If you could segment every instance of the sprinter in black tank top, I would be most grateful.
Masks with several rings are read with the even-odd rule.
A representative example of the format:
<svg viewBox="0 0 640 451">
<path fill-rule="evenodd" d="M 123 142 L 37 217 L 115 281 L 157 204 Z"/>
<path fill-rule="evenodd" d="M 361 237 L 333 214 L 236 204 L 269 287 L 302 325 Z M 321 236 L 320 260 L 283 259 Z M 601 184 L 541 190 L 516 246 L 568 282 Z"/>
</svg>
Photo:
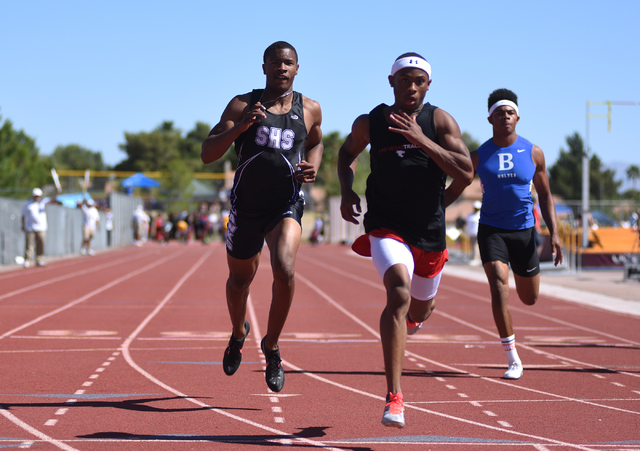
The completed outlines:
<svg viewBox="0 0 640 451">
<path fill-rule="evenodd" d="M 245 318 L 250 285 L 257 271 L 263 242 L 269 246 L 274 283 L 266 336 L 262 340 L 261 346 L 267 361 L 265 378 L 270 390 L 277 392 L 283 389 L 284 375 L 279 352 L 278 341 L 290 308 L 295 288 L 295 260 L 301 236 L 301 219 L 304 201 L 301 192 L 301 184 L 314 182 L 323 152 L 321 127 L 322 113 L 318 103 L 293 91 L 293 81 L 298 72 L 298 55 L 292 45 L 279 40 L 265 50 L 263 69 L 266 79 L 266 89 L 236 96 L 229 102 L 220 120 L 203 143 L 201 157 L 204 163 L 210 163 L 221 158 L 234 142 L 239 161 L 231 195 L 232 207 L 229 223 L 230 236 L 227 243 L 227 255 L 229 276 L 226 287 L 227 302 L 233 331 L 223 358 L 223 369 L 227 375 L 235 374 L 241 362 L 242 348 L 250 327 Z"/>
<path fill-rule="evenodd" d="M 371 173 L 367 181 L 367 212 L 364 218 L 365 234 L 356 241 L 353 247 L 356 252 L 371 256 L 387 290 L 386 306 L 379 321 L 385 368 L 387 401 L 381 422 L 386 426 L 401 427 L 405 426 L 403 400 L 400 382 L 407 334 L 417 332 L 432 311 L 442 268 L 447 258 L 444 234 L 444 190 L 447 175 L 468 186 L 473 179 L 473 166 L 456 121 L 446 112 L 423 102 L 431 83 L 431 65 L 417 53 L 403 54 L 394 63 L 388 80 L 393 89 L 395 102 L 392 106 L 382 104 L 369 113 L 358 117 L 339 152 L 338 167 L 342 195 L 341 212 L 344 220 L 357 224 L 361 212 L 360 197 L 351 189 L 358 155 L 371 143 Z"/>
<path fill-rule="evenodd" d="M 295 177 L 297 166 L 303 160 L 306 140 L 308 135 L 305 123 L 303 104 L 303 96 L 294 90 L 290 95 L 292 99 L 291 109 L 283 114 L 275 114 L 267 110 L 263 111 L 266 117 L 252 125 L 235 140 L 235 148 L 238 158 L 238 164 L 230 197 L 233 208 L 241 212 L 259 214 L 280 208 L 284 205 L 294 204 L 302 195 L 302 181 Z M 256 105 L 264 94 L 264 90 L 254 90 L 250 96 L 250 105 Z"/>
<path fill-rule="evenodd" d="M 366 197 L 368 210 L 364 219 L 365 231 L 370 232 L 377 229 L 387 228 L 396 232 L 410 244 L 420 249 L 428 251 L 442 251 L 446 248 L 444 206 L 444 186 L 447 175 L 433 160 L 429 155 L 402 135 L 389 130 L 389 125 L 384 112 L 387 105 L 381 104 L 369 113 L 370 156 L 371 174 L 367 181 Z M 425 136 L 438 145 L 438 139 L 433 120 L 434 111 L 438 108 L 426 103 L 416 117 L 416 121 Z M 415 195 L 418 193 L 429 193 L 429 195 Z"/>
</svg>

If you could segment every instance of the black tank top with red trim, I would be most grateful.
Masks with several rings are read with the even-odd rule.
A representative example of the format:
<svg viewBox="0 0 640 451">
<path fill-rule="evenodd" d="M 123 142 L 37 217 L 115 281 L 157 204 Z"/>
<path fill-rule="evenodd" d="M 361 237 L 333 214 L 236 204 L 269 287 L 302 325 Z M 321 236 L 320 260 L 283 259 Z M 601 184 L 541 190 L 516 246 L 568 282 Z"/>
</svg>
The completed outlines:
<svg viewBox="0 0 640 451">
<path fill-rule="evenodd" d="M 402 135 L 388 130 L 391 125 L 386 119 L 383 111 L 388 105 L 381 104 L 369 113 L 370 156 L 371 172 L 367 180 L 366 196 L 367 202 L 367 211 L 364 218 L 364 224 L 366 232 L 385 227 L 396 232 L 408 243 L 422 250 L 429 251 L 443 251 L 446 247 L 445 224 L 445 203 L 444 196 L 446 180 L 446 174 L 420 147 L 411 143 Z M 434 121 L 434 111 L 438 108 L 426 103 L 416 119 L 425 135 L 434 142 L 439 143 Z"/>
</svg>

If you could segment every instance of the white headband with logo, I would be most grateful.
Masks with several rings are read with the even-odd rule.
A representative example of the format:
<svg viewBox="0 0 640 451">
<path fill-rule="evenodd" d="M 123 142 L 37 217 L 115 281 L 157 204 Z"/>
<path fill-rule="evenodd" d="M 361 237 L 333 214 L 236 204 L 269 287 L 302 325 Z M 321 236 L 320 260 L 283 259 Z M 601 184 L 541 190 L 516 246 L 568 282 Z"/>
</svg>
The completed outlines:
<svg viewBox="0 0 640 451">
<path fill-rule="evenodd" d="M 517 105 L 513 102 L 509 100 L 501 100 L 493 104 L 489 110 L 489 115 L 490 117 L 495 110 L 496 109 L 501 106 L 508 106 L 514 109 L 517 115 L 519 116 L 519 110 Z"/>
<path fill-rule="evenodd" d="M 416 68 L 420 69 L 426 72 L 431 80 L 431 65 L 424 59 L 419 57 L 413 56 L 407 57 L 401 58 L 395 61 L 391 69 L 391 76 L 393 76 L 400 70 L 407 67 Z"/>
</svg>

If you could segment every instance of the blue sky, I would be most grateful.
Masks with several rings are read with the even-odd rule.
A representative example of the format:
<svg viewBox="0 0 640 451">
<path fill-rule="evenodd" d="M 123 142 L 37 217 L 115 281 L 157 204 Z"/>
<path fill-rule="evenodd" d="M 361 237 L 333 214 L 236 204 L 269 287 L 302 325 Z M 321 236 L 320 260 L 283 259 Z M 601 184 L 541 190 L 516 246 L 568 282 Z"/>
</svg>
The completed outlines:
<svg viewBox="0 0 640 451">
<path fill-rule="evenodd" d="M 0 1 L 0 41 L 3 47 L 0 68 L 0 115 L 36 139 L 42 154 L 50 154 L 57 145 L 78 144 L 102 153 L 105 162 L 112 165 L 126 158 L 117 146 L 124 142 L 124 132 L 149 131 L 167 119 L 186 132 L 199 120 L 214 125 L 231 97 L 265 85 L 261 67 L 263 50 L 275 40 L 286 40 L 298 48 L 300 69 L 294 88 L 321 103 L 324 118 L 323 131 L 347 134 L 354 119 L 382 102 L 394 102 L 386 78 L 394 59 L 403 52 L 414 51 L 426 56 L 433 68 L 433 81 L 427 100 L 451 113 L 464 130 L 483 143 L 492 133 L 486 118 L 488 93 L 503 86 L 518 94 L 521 118 L 517 132 L 542 148 L 549 166 L 555 163 L 568 135 L 578 132 L 585 138 L 587 123 L 587 101 L 640 101 L 640 26 L 639 0 L 503 2 L 487 1 L 408 1 L 380 2 L 362 1 L 276 2 L 162 1 Z M 604 118 L 589 118 L 591 148 L 605 164 L 623 170 L 631 164 L 640 165 L 640 147 L 636 133 L 640 125 L 640 106 L 613 105 L 611 133 Z M 590 106 L 590 114 L 607 114 L 607 106 Z"/>
</svg>

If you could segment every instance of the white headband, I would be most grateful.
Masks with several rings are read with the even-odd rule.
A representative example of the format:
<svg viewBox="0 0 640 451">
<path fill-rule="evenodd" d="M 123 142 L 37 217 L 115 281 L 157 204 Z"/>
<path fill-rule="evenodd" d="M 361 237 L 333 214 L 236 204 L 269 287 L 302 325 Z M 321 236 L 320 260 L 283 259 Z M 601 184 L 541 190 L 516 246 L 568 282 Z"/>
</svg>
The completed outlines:
<svg viewBox="0 0 640 451">
<path fill-rule="evenodd" d="M 422 70 L 426 72 L 431 80 L 431 66 L 425 59 L 418 57 L 414 56 L 410 56 L 399 59 L 395 61 L 391 69 L 391 76 L 393 76 L 400 70 L 407 67 L 417 68 Z"/>
<path fill-rule="evenodd" d="M 493 104 L 489 110 L 489 115 L 490 117 L 495 110 L 496 109 L 501 106 L 508 106 L 514 109 L 517 115 L 519 116 L 519 112 L 518 107 L 515 103 L 509 100 L 501 100 Z"/>
</svg>

